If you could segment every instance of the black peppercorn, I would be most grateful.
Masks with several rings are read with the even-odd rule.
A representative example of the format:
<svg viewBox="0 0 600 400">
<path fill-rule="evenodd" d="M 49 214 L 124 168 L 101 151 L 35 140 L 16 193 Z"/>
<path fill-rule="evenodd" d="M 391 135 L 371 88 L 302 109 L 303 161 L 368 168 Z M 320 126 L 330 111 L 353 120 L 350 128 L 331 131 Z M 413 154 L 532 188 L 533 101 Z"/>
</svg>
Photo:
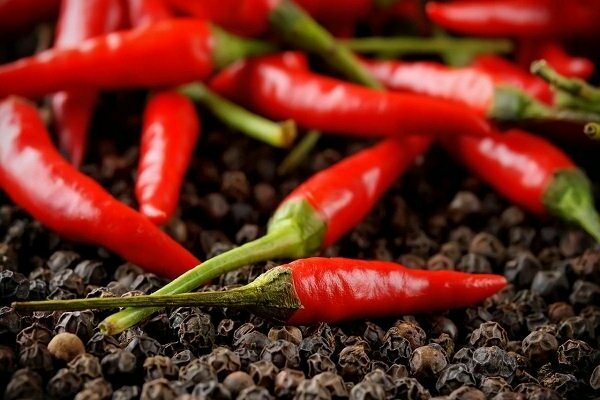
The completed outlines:
<svg viewBox="0 0 600 400">
<path fill-rule="evenodd" d="M 240 400 L 244 399 L 251 400 L 273 400 L 273 397 L 266 388 L 259 386 L 253 385 L 241 391 L 237 398 Z"/>
<path fill-rule="evenodd" d="M 28 368 L 24 368 L 16 371 L 12 376 L 6 387 L 4 394 L 4 399 L 9 400 L 18 400 L 22 399 L 41 400 L 44 398 L 44 392 L 42 378 L 39 374 Z"/>
<path fill-rule="evenodd" d="M 318 381 L 311 379 L 306 379 L 301 382 L 298 386 L 296 390 L 296 394 L 293 400 L 331 400 L 332 398 L 330 392 L 321 385 Z"/>
<path fill-rule="evenodd" d="M 402 378 L 395 381 L 395 398 L 399 399 L 416 400 L 427 400 L 431 397 L 429 391 L 422 386 L 416 379 L 405 377 L 407 378 Z"/>
<path fill-rule="evenodd" d="M 350 400 L 384 400 L 388 398 L 384 390 L 381 386 L 369 381 L 363 381 L 353 386 L 350 392 Z"/>
<path fill-rule="evenodd" d="M 558 342 L 555 336 L 549 332 L 539 331 L 534 331 L 522 340 L 522 352 L 533 364 L 542 364 L 549 361 L 556 353 L 558 346 Z"/>
<path fill-rule="evenodd" d="M 188 364 L 179 368 L 179 380 L 183 382 L 186 386 L 190 388 L 201 382 L 217 381 L 217 375 L 213 368 L 206 361 L 198 359 L 194 359 Z"/>
<path fill-rule="evenodd" d="M 238 371 L 241 367 L 241 362 L 238 354 L 235 353 L 229 349 L 224 347 L 218 347 L 213 349 L 211 353 L 205 357 L 206 362 L 213 367 L 219 378 L 221 379 L 235 371 Z"/>
<path fill-rule="evenodd" d="M 261 360 L 256 362 L 251 363 L 248 367 L 248 373 L 254 381 L 256 385 L 261 386 L 268 388 L 272 387 L 276 376 L 279 370 L 271 361 Z"/>
<path fill-rule="evenodd" d="M 160 378 L 144 383 L 141 394 L 140 400 L 173 400 L 177 397 L 179 393 L 172 386 L 169 381 L 163 378 Z"/>
<path fill-rule="evenodd" d="M 80 390 L 83 383 L 81 377 L 67 368 L 62 368 L 49 380 L 46 389 L 49 395 L 58 399 L 67 399 L 74 396 Z"/>
<path fill-rule="evenodd" d="M 265 346 L 260 355 L 261 359 L 272 362 L 276 366 L 279 368 L 296 368 L 300 366 L 300 361 L 298 347 L 291 342 L 283 339 L 279 339 L 269 343 Z"/>
<path fill-rule="evenodd" d="M 44 372 L 52 371 L 53 367 L 52 357 L 45 344 L 39 343 L 34 343 L 20 349 L 18 360 L 20 368 L 21 367 L 29 368 L 37 371 Z"/>
<path fill-rule="evenodd" d="M 0 299 L 5 301 L 22 300 L 27 299 L 29 294 L 29 288 L 30 284 L 28 279 L 20 273 L 9 270 L 0 271 Z"/>
<path fill-rule="evenodd" d="M 302 341 L 303 337 L 302 336 L 302 332 L 297 327 L 291 326 L 284 326 L 282 327 L 274 327 L 270 329 L 267 336 L 270 340 L 274 341 L 279 339 L 283 339 L 289 341 L 295 345 L 299 345 Z"/>
<path fill-rule="evenodd" d="M 179 370 L 177 366 L 173 365 L 172 361 L 169 357 L 161 356 L 153 356 L 145 359 L 143 365 L 145 376 L 146 381 L 160 378 L 173 379 L 177 378 Z"/>
<path fill-rule="evenodd" d="M 73 372 L 79 376 L 84 380 L 91 380 L 102 376 L 102 370 L 100 362 L 97 357 L 89 353 L 85 353 L 78 356 L 68 363 L 68 368 Z"/>
<path fill-rule="evenodd" d="M 314 353 L 306 360 L 308 376 L 311 377 L 320 373 L 325 372 L 332 372 L 336 371 L 336 366 L 329 356 L 325 355 L 321 353 Z"/>
<path fill-rule="evenodd" d="M 222 384 L 216 381 L 212 380 L 205 382 L 201 382 L 194 386 L 191 394 L 195 397 L 200 398 L 219 400 L 227 400 L 231 399 L 231 394 L 227 388 Z"/>
<path fill-rule="evenodd" d="M 457 364 L 451 364 L 441 371 L 438 378 L 435 386 L 438 392 L 442 394 L 448 394 L 462 386 L 467 385 L 475 385 L 475 380 L 472 374 L 470 373 L 467 365 L 462 363 Z"/>
<path fill-rule="evenodd" d="M 409 364 L 411 369 L 411 373 L 418 378 L 427 380 L 433 378 L 441 371 L 445 368 L 448 363 L 444 354 L 440 346 L 435 344 L 429 344 L 431 345 L 422 346 L 415 349 L 410 357 Z"/>
<path fill-rule="evenodd" d="M 490 322 L 492 321 L 480 324 L 479 328 L 475 329 L 471 334 L 470 340 L 470 344 L 475 347 L 484 347 L 497 346 L 501 348 L 506 348 L 508 341 L 507 333 L 501 325 L 496 322 Z"/>
<path fill-rule="evenodd" d="M 510 382 L 517 366 L 515 358 L 505 351 L 495 345 L 491 347 L 482 347 L 477 349 L 473 352 L 472 363 L 472 372 L 475 377 L 479 379 L 485 376 L 498 376 L 503 378 Z"/>
</svg>

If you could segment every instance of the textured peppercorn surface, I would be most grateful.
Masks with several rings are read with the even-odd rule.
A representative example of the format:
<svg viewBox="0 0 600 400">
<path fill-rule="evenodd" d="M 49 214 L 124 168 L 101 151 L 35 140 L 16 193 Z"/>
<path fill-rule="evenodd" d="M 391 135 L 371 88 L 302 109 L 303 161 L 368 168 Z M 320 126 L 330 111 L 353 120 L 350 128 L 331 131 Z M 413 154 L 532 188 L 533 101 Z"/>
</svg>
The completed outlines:
<svg viewBox="0 0 600 400">
<path fill-rule="evenodd" d="M 492 272 L 504 274 L 511 283 L 504 291 L 471 308 L 433 314 L 308 327 L 281 326 L 233 309 L 183 307 L 161 311 L 143 324 L 113 338 L 98 334 L 96 326 L 110 311 L 94 311 L 18 314 L 6 307 L 12 300 L 25 299 L 121 296 L 153 292 L 165 281 L 100 249 L 63 240 L 37 223 L 0 193 L 0 391 L 5 399 L 31 398 L 170 399 L 425 399 L 438 396 L 449 399 L 592 398 L 600 397 L 600 251 L 586 235 L 553 219 L 540 221 L 496 196 L 490 189 L 455 164 L 438 149 L 434 149 L 387 193 L 363 222 L 321 255 L 398 261 L 410 267 L 432 269 L 449 268 L 476 273 Z M 203 260 L 262 235 L 268 219 L 280 200 L 309 175 L 372 143 L 337 137 L 324 138 L 297 170 L 285 177 L 278 176 L 275 169 L 286 153 L 224 130 L 203 112 L 205 128 L 183 186 L 177 214 L 164 229 Z M 104 94 L 94 120 L 89 154 L 82 169 L 125 203 L 136 206 L 133 190 L 141 116 L 144 104 L 144 93 Z M 276 263 L 251 265 L 224 275 L 206 290 L 247 284 Z M 86 350 L 67 363 L 54 355 L 47 344 L 64 332 L 78 336 Z M 582 165 L 592 166 L 598 149 L 578 149 L 572 153 Z M 1 55 L 6 60 L 33 50 L 19 41 Z M 597 171 L 588 169 L 593 179 L 598 180 Z"/>
</svg>

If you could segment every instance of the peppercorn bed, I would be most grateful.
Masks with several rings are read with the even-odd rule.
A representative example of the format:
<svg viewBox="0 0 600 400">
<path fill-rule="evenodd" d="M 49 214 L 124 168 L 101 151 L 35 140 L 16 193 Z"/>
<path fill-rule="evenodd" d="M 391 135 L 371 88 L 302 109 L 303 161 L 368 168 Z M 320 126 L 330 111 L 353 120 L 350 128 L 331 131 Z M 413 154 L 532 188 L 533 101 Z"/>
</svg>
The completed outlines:
<svg viewBox="0 0 600 400">
<path fill-rule="evenodd" d="M 504 273 L 513 285 L 476 308 L 424 316 L 402 316 L 397 320 L 360 321 L 337 326 L 277 327 L 255 317 L 230 310 L 185 308 L 166 311 L 116 337 L 103 337 L 95 332 L 96 323 L 111 312 L 76 312 L 18 315 L 6 306 L 0 310 L 0 378 L 5 398 L 89 398 L 93 393 L 100 398 L 130 399 L 185 398 L 184 394 L 206 399 L 266 398 L 329 399 L 427 398 L 438 395 L 453 398 L 592 398 L 599 395 L 600 286 L 600 253 L 583 233 L 552 220 L 541 222 L 504 202 L 474 178 L 467 175 L 437 148 L 395 185 L 363 223 L 322 255 L 394 260 L 412 267 L 435 269 L 448 267 L 463 271 Z M 284 178 L 274 172 L 284 153 L 234 134 L 211 129 L 209 118 L 207 133 L 201 139 L 185 182 L 177 217 L 167 225 L 167 231 L 203 260 L 263 234 L 267 219 L 283 196 L 313 173 L 370 143 L 327 137 L 297 171 Z M 93 247 L 72 244 L 46 230 L 3 198 L 0 210 L 1 260 L 0 295 L 4 304 L 16 299 L 66 298 L 156 291 L 164 281 Z M 84 170 L 127 204 L 133 204 L 132 179 L 137 160 L 134 135 L 139 121 L 128 118 L 143 107 L 143 97 L 132 94 L 105 95 L 94 125 L 94 150 Z M 73 332 L 84 342 L 86 353 L 67 363 L 50 354 L 48 343 L 59 332 Z M 269 262 L 226 274 L 210 288 L 245 284 L 275 263 Z M 106 111 L 112 109 L 125 110 L 115 115 Z"/>
</svg>

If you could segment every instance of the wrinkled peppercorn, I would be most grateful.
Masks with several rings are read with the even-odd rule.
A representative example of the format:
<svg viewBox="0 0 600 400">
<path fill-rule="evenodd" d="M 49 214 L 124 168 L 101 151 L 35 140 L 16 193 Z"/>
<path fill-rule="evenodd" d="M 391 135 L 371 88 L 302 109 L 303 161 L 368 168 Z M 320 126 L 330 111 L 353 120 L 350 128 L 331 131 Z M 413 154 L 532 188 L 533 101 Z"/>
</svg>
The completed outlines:
<svg viewBox="0 0 600 400">
<path fill-rule="evenodd" d="M 300 360 L 298 348 L 295 344 L 283 339 L 277 340 L 267 344 L 262 351 L 260 356 L 262 360 L 270 361 L 279 368 L 297 368 L 300 364 Z"/>
<path fill-rule="evenodd" d="M 248 373 L 251 377 L 256 385 L 261 386 L 268 388 L 272 387 L 276 376 L 279 370 L 272 362 L 265 360 L 261 360 L 256 362 L 251 363 L 248 367 Z"/>
<path fill-rule="evenodd" d="M 344 379 L 353 382 L 359 382 L 367 372 L 370 364 L 370 359 L 363 346 L 357 345 L 345 347 L 339 354 L 338 367 L 340 372 Z"/>
<path fill-rule="evenodd" d="M 475 380 L 472 374 L 471 374 L 467 365 L 462 363 L 457 364 L 450 364 L 444 369 L 440 373 L 435 386 L 438 391 L 443 394 L 448 394 L 458 388 L 465 385 L 475 385 Z"/>
</svg>

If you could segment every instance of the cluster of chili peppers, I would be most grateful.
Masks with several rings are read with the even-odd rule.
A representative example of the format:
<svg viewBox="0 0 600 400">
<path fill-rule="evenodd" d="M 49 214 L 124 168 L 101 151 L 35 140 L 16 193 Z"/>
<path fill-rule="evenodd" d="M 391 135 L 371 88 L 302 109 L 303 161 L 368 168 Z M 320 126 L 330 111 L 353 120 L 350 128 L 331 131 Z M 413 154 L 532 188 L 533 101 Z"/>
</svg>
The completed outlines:
<svg viewBox="0 0 600 400">
<path fill-rule="evenodd" d="M 593 203 L 591 186 L 584 174 L 561 149 L 540 136 L 515 128 L 502 132 L 495 123 L 566 121 L 587 132 L 600 132 L 600 90 L 585 84 L 595 67 L 584 55 L 572 56 L 563 47 L 573 36 L 592 40 L 600 36 L 597 22 L 600 7 L 587 1 L 527 0 L 429 2 L 424 10 L 413 0 L 296 0 L 208 0 L 196 1 L 164 0 L 40 0 L 35 12 L 25 12 L 15 24 L 7 23 L 30 1 L 6 0 L 0 4 L 0 38 L 59 15 L 54 47 L 0 66 L 0 185 L 12 200 L 45 225 L 68 238 L 101 245 L 149 271 L 175 279 L 152 295 L 118 299 L 95 299 L 15 303 L 17 310 L 40 310 L 130 307 L 110 316 L 99 325 L 105 334 L 116 334 L 136 324 L 166 305 L 236 306 L 286 323 L 305 324 L 430 311 L 473 305 L 506 286 L 503 276 L 440 271 L 417 271 L 387 262 L 341 259 L 307 258 L 332 244 L 361 221 L 391 185 L 435 142 L 505 197 L 534 215 L 552 214 L 577 224 L 600 242 L 600 221 Z M 200 134 L 201 122 L 193 102 L 198 102 L 228 126 L 279 148 L 291 145 L 299 128 L 382 140 L 318 173 L 293 190 L 275 210 L 264 236 L 212 258 L 202 263 L 158 228 L 175 214 L 180 188 Z M 100 90 L 149 89 L 143 120 L 135 192 L 140 212 L 121 204 L 95 182 L 77 170 L 84 160 L 89 126 Z M 412 17 L 419 32 L 430 31 L 431 22 L 460 33 L 507 37 L 513 40 L 447 37 L 351 39 L 356 23 L 370 23 L 374 32 L 389 19 Z M 252 263 L 273 259 L 299 259 L 266 272 L 251 284 L 228 291 L 188 293 L 220 275 Z M 70 163 L 57 150 L 33 103 L 18 96 L 35 100 L 50 95 L 59 148 Z M 434 61 L 404 61 L 396 58 L 407 53 L 438 55 L 447 62 L 456 49 L 463 65 L 448 65 Z M 312 71 L 307 53 L 320 57 L 337 76 Z M 353 51 L 379 54 L 389 60 L 359 58 Z M 513 62 L 489 52 L 512 52 Z M 531 72 L 522 66 L 540 58 Z M 276 51 L 286 45 L 302 51 Z"/>
</svg>

